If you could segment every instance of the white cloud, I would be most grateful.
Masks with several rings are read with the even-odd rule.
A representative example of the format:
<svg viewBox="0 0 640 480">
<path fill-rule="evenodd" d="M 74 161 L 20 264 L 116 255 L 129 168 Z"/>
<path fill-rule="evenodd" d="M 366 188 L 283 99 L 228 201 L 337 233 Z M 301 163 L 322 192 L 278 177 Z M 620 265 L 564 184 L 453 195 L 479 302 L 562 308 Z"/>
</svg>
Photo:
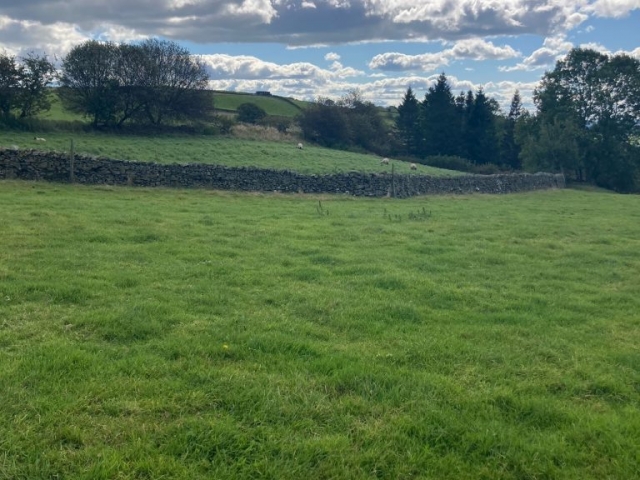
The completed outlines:
<svg viewBox="0 0 640 480">
<path fill-rule="evenodd" d="M 455 41 L 469 38 L 527 34 L 553 36 L 565 34 L 592 16 L 619 18 L 640 7 L 640 0 L 341 0 L 111 0 L 107 2 L 89 2 L 85 0 L 30 0 L 25 2 L 5 1 L 0 8 L 0 15 L 21 22 L 32 22 L 42 25 L 68 24 L 81 31 L 92 32 L 104 25 L 112 25 L 143 36 L 166 36 L 170 38 L 202 43 L 231 42 L 273 42 L 299 46 L 388 41 L 425 40 L 431 41 L 440 40 Z"/>
<path fill-rule="evenodd" d="M 100 40 L 121 43 L 143 40 L 149 36 L 139 34 L 133 30 L 121 26 L 113 25 L 108 25 L 101 29 L 91 33 L 92 38 L 96 38 Z"/>
<path fill-rule="evenodd" d="M 508 45 L 498 46 L 479 38 L 458 41 L 453 47 L 439 52 L 416 55 L 408 55 L 396 52 L 391 52 L 377 55 L 373 57 L 369 64 L 370 69 L 393 70 L 413 70 L 432 71 L 443 66 L 448 66 L 451 60 L 458 60 L 465 59 L 478 61 L 487 60 L 499 60 L 517 57 L 521 54 Z"/>
<path fill-rule="evenodd" d="M 432 71 L 438 68 L 449 64 L 449 59 L 443 52 L 422 54 L 418 55 L 409 55 L 398 52 L 390 52 L 379 54 L 373 57 L 368 66 L 372 69 L 378 69 L 390 71 L 408 71 L 413 70 Z"/>
<path fill-rule="evenodd" d="M 509 45 L 497 46 L 490 42 L 485 41 L 479 38 L 464 40 L 458 42 L 450 49 L 452 58 L 459 59 L 469 59 L 478 61 L 483 60 L 500 60 L 512 58 L 520 56 L 520 53 L 515 50 Z"/>
<path fill-rule="evenodd" d="M 260 20 L 262 23 L 269 24 L 278 14 L 276 10 L 273 6 L 271 0 L 245 0 L 239 5 L 232 3 L 225 4 L 225 10 L 230 16 L 249 17 L 253 17 Z"/>
<path fill-rule="evenodd" d="M 559 59 L 569 52 L 574 45 L 565 38 L 567 37 L 562 36 L 549 37 L 544 40 L 542 47 L 533 52 L 521 62 L 514 66 L 506 67 L 499 67 L 499 70 L 504 72 L 519 71 L 532 71 L 546 68 L 553 65 Z"/>
<path fill-rule="evenodd" d="M 633 57 L 638 58 L 640 61 L 640 46 L 632 51 L 628 52 L 629 55 Z"/>
<path fill-rule="evenodd" d="M 334 52 L 328 52 L 324 57 L 325 60 L 330 61 L 337 61 L 341 59 L 341 56 L 338 54 Z"/>
<path fill-rule="evenodd" d="M 520 94 L 522 103 L 525 108 L 530 110 L 534 108 L 533 97 L 534 89 L 538 86 L 538 82 L 524 82 L 501 81 L 497 82 L 490 82 L 482 86 L 486 92 L 490 97 L 495 98 L 501 106 L 503 111 L 508 112 L 513 95 L 517 89 Z"/>
<path fill-rule="evenodd" d="M 598 0 L 586 8 L 587 11 L 594 12 L 598 17 L 618 18 L 626 16 L 634 9 L 640 9 L 640 0 Z"/>
<path fill-rule="evenodd" d="M 257 80 L 263 81 L 288 80 L 297 81 L 307 79 L 319 83 L 325 83 L 333 80 L 361 76 L 364 72 L 349 67 L 345 67 L 337 61 L 333 63 L 330 70 L 323 69 L 307 62 L 300 62 L 288 64 L 279 64 L 265 61 L 253 56 L 233 56 L 224 54 L 198 55 L 204 63 L 213 81 L 232 80 L 252 81 Z"/>
<path fill-rule="evenodd" d="M 15 55 L 22 55 L 31 51 L 53 55 L 62 55 L 66 53 L 75 45 L 89 39 L 90 35 L 79 30 L 75 25 L 58 22 L 52 24 L 44 25 L 38 22 L 14 20 L 8 17 L 0 15 L 0 44 L 7 53 Z"/>
<path fill-rule="evenodd" d="M 271 62 L 267 62 L 252 56 L 234 56 L 223 54 L 200 55 L 199 56 L 209 71 L 211 78 L 215 80 L 222 79 L 240 79 L 244 80 L 257 79 L 288 79 L 321 78 L 328 79 L 332 74 L 328 70 L 323 70 L 311 63 L 303 62 L 282 65 Z"/>
</svg>

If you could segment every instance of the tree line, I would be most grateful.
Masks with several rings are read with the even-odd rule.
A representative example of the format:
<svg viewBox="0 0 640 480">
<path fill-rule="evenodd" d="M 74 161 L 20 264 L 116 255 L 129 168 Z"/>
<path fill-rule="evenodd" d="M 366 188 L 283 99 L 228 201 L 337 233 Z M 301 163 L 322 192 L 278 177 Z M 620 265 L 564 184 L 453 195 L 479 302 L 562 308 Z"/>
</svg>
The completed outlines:
<svg viewBox="0 0 640 480">
<path fill-rule="evenodd" d="M 487 173 L 503 170 L 517 170 L 562 172 L 570 180 L 584 181 L 621 192 L 640 191 L 640 61 L 625 54 L 608 55 L 589 49 L 575 48 L 544 75 L 534 94 L 535 112 L 528 112 L 523 108 L 520 93 L 515 90 L 508 112 L 503 112 L 496 100 L 488 97 L 482 90 L 462 92 L 455 97 L 445 74 L 441 74 L 420 101 L 409 86 L 397 110 L 397 115 L 392 125 L 384 123 L 380 109 L 352 94 L 337 102 L 321 98 L 303 113 L 300 120 L 303 135 L 308 139 L 332 147 L 358 148 L 384 155 L 395 155 L 436 166 Z"/>
<path fill-rule="evenodd" d="M 158 125 L 188 119 L 192 121 L 209 117 L 213 111 L 213 97 L 207 89 L 209 78 L 204 65 L 186 49 L 171 41 L 149 39 L 137 44 L 118 44 L 111 42 L 87 41 L 74 47 L 62 60 L 59 72 L 45 54 L 41 56 L 32 54 L 22 59 L 0 53 L 0 114 L 4 119 L 33 117 L 42 111 L 50 108 L 49 86 L 54 85 L 65 109 L 89 117 L 92 127 L 119 127 L 126 123 Z"/>
<path fill-rule="evenodd" d="M 640 190 L 640 61 L 627 55 L 607 55 L 593 50 L 576 48 L 544 75 L 534 93 L 535 112 L 524 110 L 519 92 L 515 90 L 508 112 L 502 111 L 498 103 L 481 89 L 453 94 L 447 77 L 443 72 L 420 101 L 409 87 L 392 117 L 366 99 L 356 89 L 337 100 L 319 98 L 305 109 L 297 120 L 305 139 L 327 147 L 363 150 L 383 155 L 401 157 L 442 167 L 489 173 L 499 170 L 544 170 L 564 173 L 569 178 L 621 191 Z M 31 54 L 21 58 L 0 53 L 0 121 L 30 118 L 50 108 L 50 87 L 54 86 L 65 108 L 89 118 L 93 127 L 120 127 L 126 124 L 160 125 L 182 121 L 211 120 L 213 112 L 213 95 L 207 89 L 209 78 L 204 65 L 186 49 L 171 41 L 150 39 L 134 44 L 88 41 L 74 47 L 62 60 L 58 71 L 46 55 Z M 237 117 L 243 122 L 261 122 L 266 114 L 256 106 L 244 105 Z"/>
</svg>

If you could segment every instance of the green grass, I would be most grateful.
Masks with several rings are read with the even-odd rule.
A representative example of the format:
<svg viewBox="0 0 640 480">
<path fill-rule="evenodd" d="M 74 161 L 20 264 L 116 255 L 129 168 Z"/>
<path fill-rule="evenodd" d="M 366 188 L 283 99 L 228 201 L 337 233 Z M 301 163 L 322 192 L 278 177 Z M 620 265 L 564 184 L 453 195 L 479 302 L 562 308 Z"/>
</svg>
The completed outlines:
<svg viewBox="0 0 640 480">
<path fill-rule="evenodd" d="M 292 117 L 298 115 L 303 107 L 304 102 L 299 102 L 289 101 L 281 97 L 273 96 L 259 96 L 247 93 L 246 94 L 234 93 L 216 92 L 214 95 L 214 102 L 216 108 L 235 111 L 242 104 L 247 103 L 251 103 L 255 104 L 264 110 L 269 115 L 275 116 Z"/>
<path fill-rule="evenodd" d="M 125 160 L 148 161 L 163 163 L 206 163 L 233 166 L 252 166 L 264 168 L 283 169 L 306 173 L 327 173 L 353 171 L 372 172 L 391 172 L 391 166 L 381 166 L 379 157 L 305 145 L 304 150 L 298 150 L 295 143 L 270 142 L 206 136 L 174 136 L 150 137 L 104 134 L 47 132 L 46 143 L 34 142 L 34 133 L 27 133 L 12 131 L 0 131 L 0 146 L 16 145 L 22 148 L 35 148 L 43 150 L 69 151 L 70 139 L 74 139 L 76 152 Z M 422 165 L 418 165 L 417 173 L 436 176 L 449 175 L 460 175 L 461 173 Z M 395 161 L 395 171 L 399 173 L 410 173 L 409 164 L 405 162 Z"/>
<path fill-rule="evenodd" d="M 50 110 L 43 112 L 37 117 L 38 119 L 47 120 L 69 122 L 73 122 L 75 121 L 87 123 L 87 118 L 79 114 L 74 113 L 64 109 L 59 97 L 54 91 L 48 95 L 51 102 L 51 106 Z"/>
<path fill-rule="evenodd" d="M 631 479 L 640 476 L 640 197 L 567 190 L 503 196 L 434 197 L 405 200 L 222 193 L 213 191 L 92 187 L 1 181 L 0 192 L 0 479 L 260 478 Z"/>
<path fill-rule="evenodd" d="M 215 107 L 227 111 L 235 111 L 240 104 L 247 103 L 254 103 L 264 109 L 268 115 L 274 116 L 293 117 L 299 114 L 302 108 L 306 107 L 306 102 L 274 96 L 267 97 L 254 95 L 249 93 L 215 92 L 214 97 Z M 53 90 L 50 95 L 51 107 L 49 111 L 41 113 L 37 118 L 42 120 L 63 121 L 72 121 L 87 122 L 87 119 L 81 115 L 70 112 L 64 108 L 59 98 Z"/>
</svg>

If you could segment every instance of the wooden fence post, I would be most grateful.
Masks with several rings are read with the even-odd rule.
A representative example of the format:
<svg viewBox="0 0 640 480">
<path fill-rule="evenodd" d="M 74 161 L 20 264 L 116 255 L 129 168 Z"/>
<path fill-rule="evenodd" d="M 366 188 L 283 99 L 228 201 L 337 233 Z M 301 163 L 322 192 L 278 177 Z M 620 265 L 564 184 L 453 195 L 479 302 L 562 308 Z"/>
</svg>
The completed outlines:
<svg viewBox="0 0 640 480">
<path fill-rule="evenodd" d="M 392 198 L 395 198 L 396 196 L 395 175 L 395 166 L 393 162 L 392 165 L 391 173 L 392 179 L 392 193 L 391 191 Z"/>
<path fill-rule="evenodd" d="M 69 170 L 70 174 L 69 179 L 70 183 L 74 183 L 75 182 L 75 178 L 74 151 L 74 141 L 72 138 L 70 141 L 69 168 L 71 169 Z"/>
</svg>

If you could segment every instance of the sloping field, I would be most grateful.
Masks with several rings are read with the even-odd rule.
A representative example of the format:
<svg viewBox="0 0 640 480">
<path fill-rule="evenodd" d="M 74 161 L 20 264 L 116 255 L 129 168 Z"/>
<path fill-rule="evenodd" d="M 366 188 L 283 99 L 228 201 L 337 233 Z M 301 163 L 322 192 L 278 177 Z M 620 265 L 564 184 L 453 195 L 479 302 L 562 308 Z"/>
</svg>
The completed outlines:
<svg viewBox="0 0 640 480">
<path fill-rule="evenodd" d="M 214 99 L 215 107 L 219 109 L 235 111 L 240 104 L 248 103 L 252 103 L 262 108 L 268 115 L 289 117 L 293 117 L 299 114 L 303 108 L 304 102 L 295 101 L 276 96 L 262 96 L 245 93 L 219 92 L 214 92 Z"/>
<path fill-rule="evenodd" d="M 266 111 L 268 115 L 288 117 L 293 117 L 300 113 L 307 102 L 275 96 L 259 96 L 249 93 L 219 92 L 212 92 L 216 109 L 228 111 L 235 111 L 240 104 L 247 103 L 253 103 L 259 106 Z M 66 121 L 86 121 L 85 117 L 68 111 L 64 109 L 57 95 L 53 90 L 50 96 L 52 105 L 50 111 L 40 114 L 38 118 L 47 120 Z"/>
<path fill-rule="evenodd" d="M 89 187 L 0 181 L 0 479 L 264 478 L 599 479 L 633 479 L 640 474 L 640 276 L 640 197 L 565 190 L 503 196 L 434 197 L 405 200 L 222 193 L 210 191 Z"/>
<path fill-rule="evenodd" d="M 186 136 L 158 136 L 152 137 L 81 133 L 46 133 L 46 142 L 36 142 L 32 133 L 25 133 L 10 131 L 0 131 L 0 146 L 15 145 L 22 149 L 33 148 L 48 150 L 68 151 L 70 147 L 70 139 L 74 139 L 76 152 L 125 160 L 140 161 L 151 161 L 161 163 L 196 163 L 217 164 L 231 166 L 249 166 L 296 171 L 302 173 L 327 173 L 353 171 L 370 172 L 391 172 L 391 165 L 381 166 L 379 157 L 311 146 L 307 145 L 303 150 L 296 149 L 297 141 L 289 143 L 247 140 L 228 138 L 190 135 Z M 458 175 L 462 173 L 422 165 L 418 165 L 417 173 L 436 176 L 449 175 Z M 411 173 L 408 162 L 393 161 L 397 173 Z"/>
</svg>

